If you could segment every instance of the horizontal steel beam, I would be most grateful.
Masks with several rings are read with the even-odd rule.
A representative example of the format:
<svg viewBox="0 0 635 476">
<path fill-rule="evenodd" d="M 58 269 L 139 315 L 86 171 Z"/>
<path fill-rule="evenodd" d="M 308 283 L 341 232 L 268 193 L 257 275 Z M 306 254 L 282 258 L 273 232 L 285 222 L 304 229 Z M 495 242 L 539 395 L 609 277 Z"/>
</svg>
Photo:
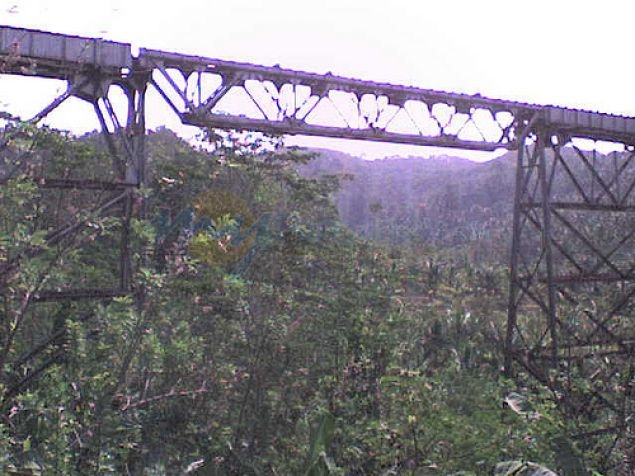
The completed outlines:
<svg viewBox="0 0 635 476">
<path fill-rule="evenodd" d="M 123 289 L 103 288 L 87 288 L 83 289 L 57 290 L 43 290 L 38 292 L 34 297 L 34 301 L 39 302 L 87 299 L 106 299 L 129 296 L 131 295 L 131 291 Z"/>
<path fill-rule="evenodd" d="M 554 276 L 553 281 L 556 284 L 575 284 L 584 283 L 605 282 L 607 283 L 614 282 L 635 281 L 635 273 L 627 273 L 623 275 L 612 273 L 579 273 L 577 274 L 571 274 L 556 276 Z M 540 279 L 541 282 L 546 282 L 546 279 Z"/>
<path fill-rule="evenodd" d="M 580 110 L 547 106 L 542 109 L 544 123 L 551 128 L 560 132 L 568 133 L 573 137 L 624 143 L 630 145 L 635 145 L 635 118 Z"/>
<path fill-rule="evenodd" d="M 73 74 L 90 69 L 99 69 L 119 74 L 123 68 L 132 69 L 133 61 L 130 44 L 85 37 L 74 36 L 0 25 L 0 73 L 7 73 L 51 77 L 62 79 L 70 79 Z"/>
<path fill-rule="evenodd" d="M 573 210 L 590 211 L 613 212 L 635 212 L 635 205 L 617 205 L 609 203 L 605 204 L 601 203 L 569 202 L 553 201 L 549 203 L 549 208 L 556 210 Z M 533 201 L 533 202 L 520 203 L 521 210 L 536 209 L 542 207 L 541 203 Z"/>
<path fill-rule="evenodd" d="M 74 179 L 48 178 L 40 177 L 34 179 L 38 187 L 46 189 L 72 189 L 95 190 L 122 190 L 131 187 L 137 188 L 138 184 L 130 182 L 119 182 L 99 180 L 89 179 Z"/>
<path fill-rule="evenodd" d="M 325 126 L 310 124 L 299 121 L 288 120 L 278 121 L 227 115 L 215 114 L 200 115 L 195 113 L 186 113 L 181 116 L 183 123 L 201 127 L 258 131 L 273 134 L 288 134 L 350 139 L 438 147 L 457 148 L 466 150 L 489 151 L 494 151 L 505 146 L 497 142 L 473 141 L 462 140 L 450 135 L 446 136 L 430 137 L 422 135 L 392 132 L 381 129 L 356 129 L 348 127 Z M 504 148 L 514 148 L 511 142 Z"/>
</svg>

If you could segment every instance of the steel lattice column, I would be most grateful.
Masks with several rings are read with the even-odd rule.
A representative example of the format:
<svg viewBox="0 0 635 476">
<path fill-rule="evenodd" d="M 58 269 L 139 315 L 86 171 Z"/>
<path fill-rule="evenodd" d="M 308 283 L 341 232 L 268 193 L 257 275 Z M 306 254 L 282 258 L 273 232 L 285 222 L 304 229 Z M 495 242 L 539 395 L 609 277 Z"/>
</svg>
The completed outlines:
<svg viewBox="0 0 635 476">
<path fill-rule="evenodd" d="M 635 329 L 631 299 L 635 293 L 635 255 L 632 250 L 635 239 L 635 153 L 630 146 L 604 156 L 596 150 L 584 151 L 565 131 L 550 129 L 538 121 L 521 135 L 523 146 L 518 150 L 505 366 L 508 374 L 525 374 L 548 386 L 563 403 L 563 408 L 572 423 L 572 431 L 583 447 L 594 448 L 605 470 L 619 465 L 632 471 L 631 463 L 612 461 L 613 449 L 633 448 Z M 599 427 L 598 421 L 605 421 L 605 426 Z"/>
<path fill-rule="evenodd" d="M 148 76 L 144 73 L 132 74 L 123 78 L 100 74 L 98 70 L 90 74 L 79 76 L 69 82 L 68 90 L 33 118 L 33 122 L 39 121 L 70 97 L 74 96 L 91 103 L 101 126 L 101 132 L 111 157 L 112 168 L 114 180 L 103 181 L 78 179 L 68 180 L 47 177 L 43 182 L 47 188 L 110 191 L 105 200 L 90 210 L 92 214 L 118 216 L 121 221 L 121 228 L 119 262 L 119 274 L 117 282 L 108 287 L 91 287 L 52 291 L 42 290 L 37 297 L 38 301 L 110 297 L 129 294 L 133 286 L 133 271 L 132 254 L 130 248 L 130 228 L 131 220 L 134 215 L 142 217 L 144 208 L 138 189 L 145 181 L 145 98 Z M 111 98 L 114 88 L 120 88 L 126 101 L 124 114 L 118 114 Z M 81 228 L 82 222 L 70 223 L 60 232 L 60 236 L 65 236 Z"/>
</svg>

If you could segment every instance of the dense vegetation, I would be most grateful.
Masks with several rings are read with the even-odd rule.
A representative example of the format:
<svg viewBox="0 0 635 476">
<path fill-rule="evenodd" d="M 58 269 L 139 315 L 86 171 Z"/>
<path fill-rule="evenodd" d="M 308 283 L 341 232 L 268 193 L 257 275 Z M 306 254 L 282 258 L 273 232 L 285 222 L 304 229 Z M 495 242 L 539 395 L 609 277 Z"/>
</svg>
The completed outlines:
<svg viewBox="0 0 635 476">
<path fill-rule="evenodd" d="M 594 465 L 593 455 L 581 453 L 568 437 L 571 423 L 562 416 L 548 390 L 504 379 L 501 374 L 506 298 L 506 270 L 500 249 L 487 249 L 478 260 L 465 259 L 486 242 L 466 236 L 452 243 L 422 235 L 401 237 L 399 242 L 374 241 L 349 229 L 369 222 L 400 223 L 399 213 L 413 211 L 403 198 L 350 202 L 344 227 L 334 196 L 346 179 L 339 170 L 330 175 L 317 175 L 313 153 L 278 148 L 272 140 L 246 137 L 211 138 L 210 152 L 193 148 L 165 129 L 149 135 L 147 220 L 133 220 L 131 237 L 136 265 L 135 296 L 96 300 L 37 301 L 45 290 L 110 287 L 116 282 L 121 224 L 114 209 L 105 214 L 96 205 L 108 200 L 110 191 L 61 190 L 42 187 L 42 177 L 108 179 L 110 162 L 97 137 L 83 138 L 9 121 L 3 135 L 0 222 L 0 471 L 11 474 L 175 474 L 244 475 L 551 474 L 539 464 L 565 474 L 586 474 Z M 210 188 L 226 190 L 246 201 L 255 218 L 271 214 L 265 243 L 248 267 L 237 272 L 235 262 L 213 266 L 182 242 L 184 230 L 176 229 L 157 245 L 151 219 L 169 207 L 173 216 Z M 449 182 L 432 190 L 436 197 L 426 208 L 435 227 L 441 219 L 464 220 L 461 190 Z M 509 197 L 502 192 L 491 209 L 489 231 L 503 235 L 507 225 L 498 207 Z M 67 222 L 82 223 L 63 235 L 51 233 Z M 486 213 L 487 202 L 473 200 L 479 221 Z M 219 216 L 214 220 L 236 228 L 236 216 Z M 407 205 L 402 211 L 393 208 L 400 200 Z M 457 245 L 471 254 L 455 253 Z"/>
</svg>

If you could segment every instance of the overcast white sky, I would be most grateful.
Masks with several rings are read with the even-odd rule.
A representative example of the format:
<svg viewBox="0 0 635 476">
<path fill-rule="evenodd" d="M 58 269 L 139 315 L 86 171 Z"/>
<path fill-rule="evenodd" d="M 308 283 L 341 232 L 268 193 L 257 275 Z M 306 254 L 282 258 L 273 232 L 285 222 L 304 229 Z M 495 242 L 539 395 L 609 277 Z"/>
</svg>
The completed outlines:
<svg viewBox="0 0 635 476">
<path fill-rule="evenodd" d="M 181 0 L 174 2 L 139 0 L 0 0 L 0 24 L 87 36 L 97 36 L 145 47 L 212 57 L 350 76 L 360 78 L 544 104 L 552 104 L 635 116 L 635 68 L 634 41 L 635 2 L 620 0 L 587 1 L 549 0 L 516 1 L 510 0 L 387 0 L 383 1 L 325 0 L 310 1 L 296 0 Z M 0 105 L 25 116 L 45 105 L 62 85 L 43 86 L 41 81 L 1 76 L 0 81 Z M 422 150 L 404 146 L 330 141 L 325 139 L 320 144 L 371 157 L 398 154 L 427 154 Z M 168 117 L 149 117 L 149 126 L 174 125 Z M 51 122 L 59 127 L 65 128 L 70 106 Z M 96 124 L 73 125 L 88 130 L 96 128 Z"/>
</svg>

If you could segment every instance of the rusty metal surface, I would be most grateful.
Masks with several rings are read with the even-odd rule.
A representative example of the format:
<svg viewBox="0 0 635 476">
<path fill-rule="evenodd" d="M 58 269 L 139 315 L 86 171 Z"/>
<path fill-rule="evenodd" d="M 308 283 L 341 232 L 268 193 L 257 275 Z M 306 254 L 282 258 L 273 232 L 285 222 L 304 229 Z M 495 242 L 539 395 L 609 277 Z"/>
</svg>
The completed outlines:
<svg viewBox="0 0 635 476">
<path fill-rule="evenodd" d="M 64 75 L 70 66 L 80 68 L 85 66 L 119 70 L 132 67 L 132 57 L 130 44 L 116 42 L 93 38 L 66 35 L 29 29 L 0 26 L 0 55 L 4 60 L 5 65 L 18 64 L 24 69 L 9 72 L 38 75 L 38 61 L 42 61 L 47 65 L 49 70 L 54 69 L 50 62 L 57 63 Z"/>
</svg>

